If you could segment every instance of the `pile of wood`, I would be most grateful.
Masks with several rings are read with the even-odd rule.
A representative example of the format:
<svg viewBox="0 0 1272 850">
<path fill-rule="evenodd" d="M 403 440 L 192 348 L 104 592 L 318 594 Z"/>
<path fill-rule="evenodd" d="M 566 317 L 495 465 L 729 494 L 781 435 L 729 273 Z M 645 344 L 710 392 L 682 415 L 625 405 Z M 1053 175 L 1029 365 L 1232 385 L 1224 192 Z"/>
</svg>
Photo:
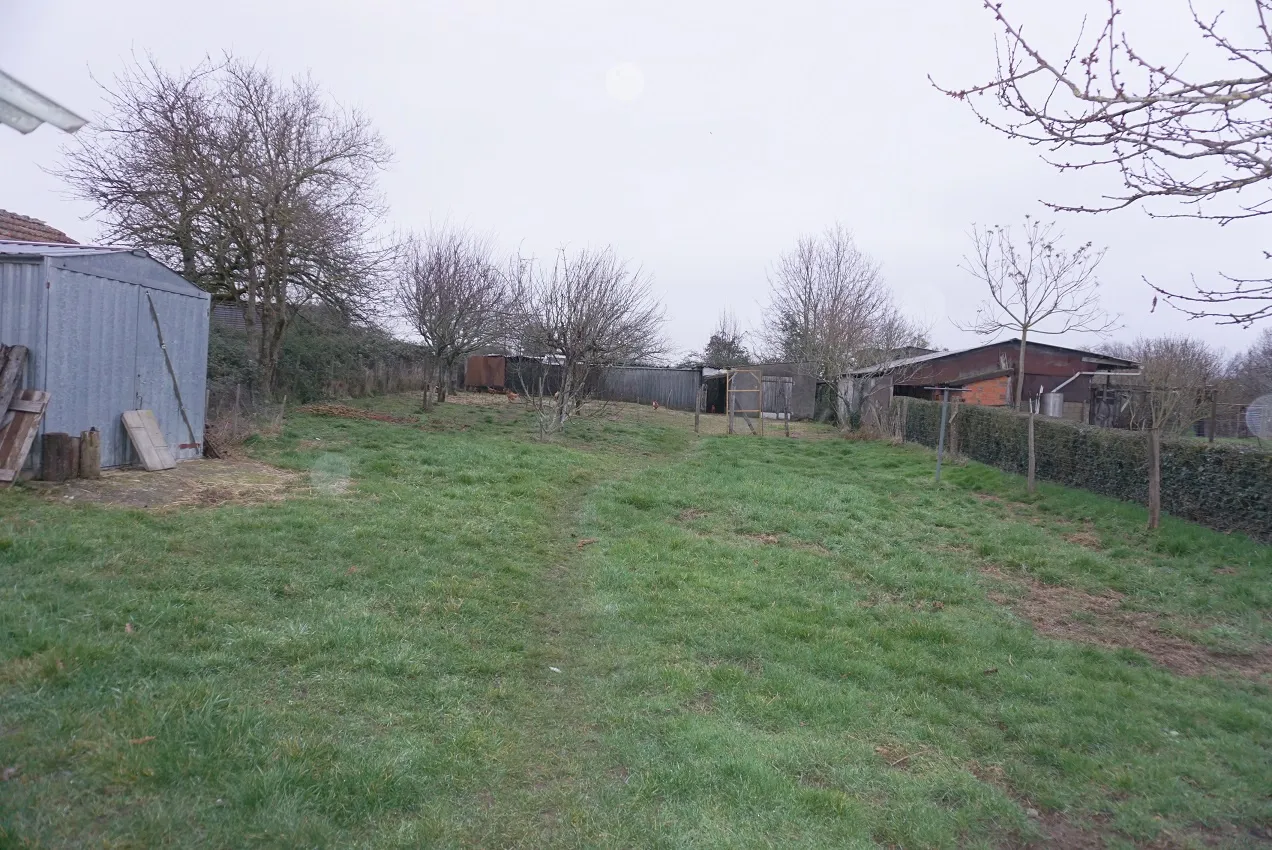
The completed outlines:
<svg viewBox="0 0 1272 850">
<path fill-rule="evenodd" d="M 42 390 L 21 390 L 28 358 L 28 348 L 18 345 L 10 346 L 0 345 L 0 485 L 10 485 L 18 479 L 47 408 L 50 394 Z M 54 481 L 63 481 L 78 477 L 100 479 L 100 434 L 94 429 L 75 437 L 62 433 L 45 433 L 42 445 L 44 479 Z"/>
<path fill-rule="evenodd" d="M 61 482 L 77 478 L 96 479 L 101 478 L 100 453 L 100 433 L 95 429 L 81 433 L 78 438 L 65 433 L 46 433 L 43 438 L 42 449 L 42 478 L 47 481 Z"/>
<path fill-rule="evenodd" d="M 11 485 L 18 477 L 28 455 L 48 403 L 49 393 L 37 390 L 21 390 L 28 357 L 26 346 L 0 346 L 0 485 Z"/>
</svg>

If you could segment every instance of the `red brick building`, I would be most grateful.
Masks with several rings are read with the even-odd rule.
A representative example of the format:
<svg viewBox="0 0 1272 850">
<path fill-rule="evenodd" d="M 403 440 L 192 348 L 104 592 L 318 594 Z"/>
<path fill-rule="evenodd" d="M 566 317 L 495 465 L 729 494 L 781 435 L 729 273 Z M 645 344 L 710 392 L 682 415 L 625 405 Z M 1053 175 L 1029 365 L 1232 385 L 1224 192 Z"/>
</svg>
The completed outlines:
<svg viewBox="0 0 1272 850">
<path fill-rule="evenodd" d="M 927 388 L 937 386 L 956 387 L 965 390 L 960 395 L 965 403 L 987 406 L 1008 406 L 1014 397 L 1020 352 L 1020 339 L 1011 339 L 966 349 L 931 353 L 887 362 L 848 373 L 840 381 L 840 396 L 845 410 L 881 404 L 896 396 L 936 398 L 940 393 Z M 1139 371 L 1135 362 L 1094 352 L 1029 341 L 1025 350 L 1025 398 L 1058 391 L 1063 394 L 1065 418 L 1086 420 L 1092 379 L 1096 376 Z"/>
</svg>

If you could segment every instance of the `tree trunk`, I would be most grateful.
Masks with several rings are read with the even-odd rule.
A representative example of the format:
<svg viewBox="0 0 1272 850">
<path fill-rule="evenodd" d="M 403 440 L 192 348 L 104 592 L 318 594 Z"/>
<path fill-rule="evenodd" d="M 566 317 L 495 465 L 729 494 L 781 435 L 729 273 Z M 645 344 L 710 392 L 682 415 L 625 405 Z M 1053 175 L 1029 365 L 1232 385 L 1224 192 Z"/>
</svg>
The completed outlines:
<svg viewBox="0 0 1272 850">
<path fill-rule="evenodd" d="M 431 412 L 433 405 L 433 380 L 436 370 L 430 358 L 426 358 L 426 365 L 424 371 L 425 379 L 422 394 L 422 409 L 426 412 Z"/>
<path fill-rule="evenodd" d="M 66 433 L 55 432 L 44 434 L 42 445 L 42 476 L 45 481 L 62 482 L 75 478 L 78 472 L 79 458 L 78 439 Z"/>
<path fill-rule="evenodd" d="M 436 374 L 437 381 L 436 390 L 436 401 L 443 404 L 446 400 L 448 385 L 448 377 L 451 370 L 449 364 L 445 362 L 439 361 Z"/>
<path fill-rule="evenodd" d="M 1023 398 L 1023 389 L 1025 381 L 1025 367 L 1026 351 L 1027 329 L 1022 329 L 1017 367 L 1016 385 L 1014 395 L 1014 410 L 1020 411 Z"/>
<path fill-rule="evenodd" d="M 1153 428 L 1148 431 L 1148 529 L 1156 529 L 1160 526 L 1161 504 L 1161 429 Z"/>
<path fill-rule="evenodd" d="M 1031 400 L 1028 424 L 1027 491 L 1032 494 L 1036 489 L 1036 462 L 1035 439 L 1035 411 Z"/>
</svg>

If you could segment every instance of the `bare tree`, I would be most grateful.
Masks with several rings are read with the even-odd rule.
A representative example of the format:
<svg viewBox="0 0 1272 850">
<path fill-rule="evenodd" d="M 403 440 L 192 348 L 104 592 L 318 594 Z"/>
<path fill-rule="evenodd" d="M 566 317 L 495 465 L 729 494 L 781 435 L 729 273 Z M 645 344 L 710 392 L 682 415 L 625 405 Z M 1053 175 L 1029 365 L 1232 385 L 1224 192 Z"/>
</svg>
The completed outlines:
<svg viewBox="0 0 1272 850">
<path fill-rule="evenodd" d="M 667 347 L 661 331 L 664 318 L 663 308 L 652 295 L 650 277 L 618 257 L 611 247 L 573 251 L 559 250 L 549 268 L 532 258 L 515 257 L 510 274 L 513 281 L 516 332 L 514 346 L 518 351 L 542 354 L 546 363 L 560 376 L 556 390 L 549 395 L 542 382 L 522 381 L 521 391 L 537 413 L 543 436 L 563 429 L 568 419 L 579 412 L 594 390 L 599 371 L 607 366 L 642 362 L 665 354 Z"/>
<path fill-rule="evenodd" d="M 1234 357 L 1229 368 L 1229 374 L 1237 400 L 1243 402 L 1249 402 L 1262 396 L 1272 394 L 1272 328 L 1265 328 L 1248 350 Z"/>
<path fill-rule="evenodd" d="M 335 309 L 350 322 L 367 318 L 365 309 L 378 293 L 391 254 L 376 241 L 373 231 L 385 209 L 374 176 L 390 160 L 390 151 L 363 115 L 334 106 L 309 77 L 280 82 L 266 69 L 229 57 L 221 61 L 205 61 L 192 70 L 170 73 L 152 61 L 135 63 L 105 89 L 108 108 L 66 152 L 60 174 L 78 196 L 92 202 L 105 223 L 102 239 L 140 245 L 202 287 L 241 307 L 248 332 L 248 352 L 266 391 L 272 387 L 286 330 L 298 307 L 314 302 Z"/>
<path fill-rule="evenodd" d="M 747 344 L 747 334 L 742 330 L 735 314 L 728 310 L 722 310 L 718 318 L 716 325 L 706 344 L 700 352 L 692 352 L 681 364 L 687 366 L 704 366 L 714 368 L 727 368 L 731 366 L 744 366 L 750 364 L 753 358 Z"/>
<path fill-rule="evenodd" d="M 433 384 L 437 401 L 445 402 L 448 379 L 460 359 L 497 341 L 503 332 L 510 304 L 504 275 L 494 262 L 491 241 L 460 229 L 445 227 L 428 232 L 424 237 L 410 237 L 404 244 L 392 295 L 399 315 L 420 338 L 429 358 L 430 379 L 423 392 L 424 408 L 430 408 Z"/>
<path fill-rule="evenodd" d="M 1272 153 L 1267 142 L 1272 133 L 1272 0 L 1247 0 L 1249 31 L 1236 35 L 1220 15 L 1205 19 L 1190 5 L 1199 45 L 1232 70 L 1220 76 L 1185 73 L 1183 59 L 1152 59 L 1132 43 L 1115 0 L 1110 0 L 1101 24 L 1086 38 L 1086 28 L 1068 53 L 1048 57 L 1009 19 L 1000 2 L 985 1 L 984 5 L 1000 28 L 997 74 L 987 83 L 963 89 L 937 88 L 960 100 L 966 100 L 982 123 L 1014 139 L 1041 146 L 1050 152 L 1046 159 L 1062 171 L 1109 167 L 1118 172 L 1125 191 L 1090 205 L 1049 204 L 1055 210 L 1105 212 L 1147 202 L 1150 215 L 1199 218 L 1225 224 L 1272 213 L 1267 180 L 1272 177 Z M 1247 279 L 1223 275 L 1226 284 L 1182 294 L 1153 286 L 1170 303 L 1193 317 L 1215 317 L 1223 324 L 1247 325 L 1272 316 L 1272 278 Z M 996 109 L 984 109 L 973 96 L 992 93 Z M 1159 213 L 1152 203 L 1161 200 L 1178 203 L 1170 212 Z"/>
<path fill-rule="evenodd" d="M 972 227 L 973 253 L 964 258 L 963 269 L 987 285 L 990 297 L 978 307 L 974 320 L 956 325 L 982 335 L 995 335 L 1005 331 L 1019 334 L 1020 343 L 1014 394 L 1015 408 L 1020 409 L 1025 382 L 1026 346 L 1030 334 L 1054 335 L 1075 332 L 1104 334 L 1116 327 L 1116 318 L 1111 318 L 1100 308 L 1095 273 L 1104 251 L 1093 249 L 1089 242 L 1069 251 L 1058 245 L 1064 235 L 1055 232 L 1054 225 L 1026 218 L 1019 246 L 1009 227 Z"/>
<path fill-rule="evenodd" d="M 782 255 L 770 277 L 770 302 L 764 312 L 762 339 L 772 359 L 806 364 L 815 378 L 832 382 L 853 367 L 905 345 L 923 345 L 927 340 L 924 331 L 900 314 L 878 264 L 858 247 L 851 233 L 838 223 L 820 234 L 800 237 L 793 250 Z"/>
<path fill-rule="evenodd" d="M 1148 490 L 1149 528 L 1157 528 L 1160 522 L 1161 504 L 1161 449 L 1163 437 L 1178 436 L 1189 432 L 1199 420 L 1204 419 L 1210 408 L 1210 395 L 1224 368 L 1223 355 L 1197 339 L 1180 336 L 1168 336 L 1157 338 L 1140 338 L 1130 345 L 1113 347 L 1118 354 L 1141 363 L 1141 376 L 1125 378 L 1132 427 L 1144 431 L 1148 441 Z"/>
</svg>

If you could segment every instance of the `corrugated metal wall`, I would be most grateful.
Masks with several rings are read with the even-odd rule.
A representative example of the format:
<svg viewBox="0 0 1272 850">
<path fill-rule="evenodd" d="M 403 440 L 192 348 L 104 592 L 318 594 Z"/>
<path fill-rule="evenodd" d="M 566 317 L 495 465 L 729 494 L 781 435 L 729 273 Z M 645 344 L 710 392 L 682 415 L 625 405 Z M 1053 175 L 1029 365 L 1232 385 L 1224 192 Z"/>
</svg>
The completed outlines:
<svg viewBox="0 0 1272 850">
<path fill-rule="evenodd" d="M 136 462 L 121 421 L 123 411 L 145 407 L 153 411 L 177 459 L 200 457 L 205 413 L 209 297 L 147 257 L 121 251 L 115 254 L 53 258 L 40 262 L 0 258 L 0 342 L 26 345 L 32 350 L 26 386 L 48 390 L 52 396 L 41 431 L 76 434 L 95 426 L 102 434 L 102 467 L 112 467 Z M 151 314 L 147 293 L 154 299 L 166 347 L 179 383 L 190 426 L 182 418 Z M 39 442 L 37 438 L 29 465 L 39 469 Z"/>
<path fill-rule="evenodd" d="M 608 367 L 601 372 L 598 384 L 597 397 L 605 400 L 646 404 L 656 401 L 664 407 L 693 411 L 701 378 L 701 370 L 648 367 Z"/>
<path fill-rule="evenodd" d="M 12 261 L 0 261 L 0 343 L 8 345 L 24 345 L 34 353 L 43 349 L 47 324 L 47 296 L 45 266 L 41 261 Z M 41 385 L 40 362 L 33 355 L 26 371 L 25 388 L 35 388 Z"/>
<path fill-rule="evenodd" d="M 43 351 L 44 387 L 51 395 L 43 430 L 77 435 L 93 426 L 101 432 L 102 467 L 115 467 L 131 462 L 131 448 L 119 418 L 123 411 L 134 409 L 134 390 L 137 324 L 136 305 L 140 287 L 54 269 L 49 285 L 48 338 Z"/>
<path fill-rule="evenodd" d="M 137 314 L 136 407 L 153 410 L 176 459 L 189 459 L 201 456 L 205 413 L 207 352 L 209 329 L 208 302 L 191 296 L 142 288 L 138 294 Z M 187 416 L 183 417 L 159 341 L 159 333 L 149 305 L 152 299 L 168 356 L 175 374 Z"/>
</svg>

